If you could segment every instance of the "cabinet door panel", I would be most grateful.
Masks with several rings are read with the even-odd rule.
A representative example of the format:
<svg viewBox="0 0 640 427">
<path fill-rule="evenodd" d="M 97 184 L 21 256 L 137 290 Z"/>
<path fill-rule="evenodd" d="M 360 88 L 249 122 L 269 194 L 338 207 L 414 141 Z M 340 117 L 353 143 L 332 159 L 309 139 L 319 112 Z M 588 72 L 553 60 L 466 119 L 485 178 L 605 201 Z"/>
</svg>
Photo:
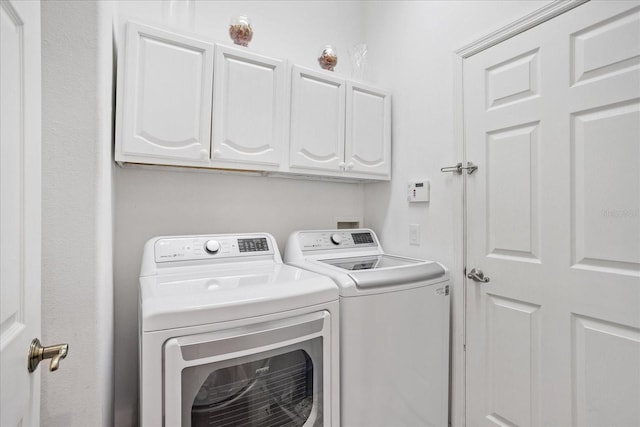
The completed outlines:
<svg viewBox="0 0 640 427">
<path fill-rule="evenodd" d="M 347 171 L 354 173 L 367 173 L 379 175 L 388 175 L 390 171 L 390 157 L 391 153 L 390 146 L 391 133 L 390 120 L 390 93 L 359 84 L 349 82 L 347 86 L 347 112 L 345 157 L 347 164 Z"/>
<path fill-rule="evenodd" d="M 344 162 L 345 87 L 345 81 L 341 79 L 322 73 L 314 72 L 297 67 L 293 67 L 292 82 L 290 166 L 294 168 L 315 169 L 340 172 Z"/>
<path fill-rule="evenodd" d="M 210 137 L 214 45 L 204 41 L 129 22 L 127 29 L 124 62 L 121 66 L 118 84 L 123 86 L 118 102 L 122 107 L 119 112 L 119 125 L 120 150 L 116 150 L 116 160 L 127 160 L 126 155 L 145 156 L 152 158 L 165 158 L 209 161 Z"/>
<path fill-rule="evenodd" d="M 213 161 L 228 161 L 279 166 L 283 152 L 283 138 L 285 65 L 284 61 L 255 54 L 235 48 L 216 45 L 216 64 L 215 91 Z"/>
</svg>

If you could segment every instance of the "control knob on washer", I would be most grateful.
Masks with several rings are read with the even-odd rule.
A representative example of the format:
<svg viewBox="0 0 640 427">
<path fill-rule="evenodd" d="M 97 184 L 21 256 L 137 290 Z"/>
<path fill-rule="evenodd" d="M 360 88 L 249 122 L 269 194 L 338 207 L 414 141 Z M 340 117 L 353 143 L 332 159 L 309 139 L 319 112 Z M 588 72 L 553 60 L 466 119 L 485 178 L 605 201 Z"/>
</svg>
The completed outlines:
<svg viewBox="0 0 640 427">
<path fill-rule="evenodd" d="M 331 235 L 331 242 L 335 244 L 335 245 L 339 245 L 342 241 L 342 236 L 339 234 L 336 233 Z"/>
<path fill-rule="evenodd" d="M 219 251 L 220 247 L 220 245 L 218 241 L 214 240 L 207 240 L 204 246 L 205 251 L 210 254 L 215 254 Z"/>
</svg>

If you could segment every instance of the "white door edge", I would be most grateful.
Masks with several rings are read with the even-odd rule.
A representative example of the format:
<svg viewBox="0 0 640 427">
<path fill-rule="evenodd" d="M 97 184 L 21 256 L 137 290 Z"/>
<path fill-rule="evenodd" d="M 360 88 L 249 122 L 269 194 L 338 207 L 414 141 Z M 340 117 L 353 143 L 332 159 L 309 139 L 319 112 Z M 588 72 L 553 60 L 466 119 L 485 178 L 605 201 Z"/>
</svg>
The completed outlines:
<svg viewBox="0 0 640 427">
<path fill-rule="evenodd" d="M 41 370 L 29 373 L 27 369 L 27 356 L 31 339 L 41 336 L 41 99 L 41 17 L 39 1 L 2 0 L 0 4 L 1 35 L 2 91 L 2 133 L 2 177 L 0 181 L 2 197 L 2 272 L 0 320 L 3 324 L 0 333 L 0 425 L 40 425 L 40 406 Z"/>
</svg>

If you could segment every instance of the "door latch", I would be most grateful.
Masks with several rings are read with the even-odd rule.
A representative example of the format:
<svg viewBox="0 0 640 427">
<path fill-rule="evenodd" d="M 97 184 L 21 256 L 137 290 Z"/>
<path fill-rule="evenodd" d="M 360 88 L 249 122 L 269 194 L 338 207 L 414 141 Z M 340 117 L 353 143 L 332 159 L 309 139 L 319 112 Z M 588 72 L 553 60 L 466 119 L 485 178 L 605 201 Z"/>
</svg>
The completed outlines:
<svg viewBox="0 0 640 427">
<path fill-rule="evenodd" d="M 472 174 L 474 172 L 478 169 L 478 166 L 473 164 L 472 162 L 467 162 L 467 166 L 463 168 L 463 164 L 460 162 L 453 166 L 446 167 L 440 168 L 441 172 L 453 172 L 461 175 L 463 170 L 467 170 L 467 174 Z"/>
<path fill-rule="evenodd" d="M 467 278 L 471 279 L 477 282 L 486 283 L 490 282 L 490 278 L 489 277 L 485 277 L 483 272 L 479 269 L 474 268 L 467 274 Z"/>
</svg>

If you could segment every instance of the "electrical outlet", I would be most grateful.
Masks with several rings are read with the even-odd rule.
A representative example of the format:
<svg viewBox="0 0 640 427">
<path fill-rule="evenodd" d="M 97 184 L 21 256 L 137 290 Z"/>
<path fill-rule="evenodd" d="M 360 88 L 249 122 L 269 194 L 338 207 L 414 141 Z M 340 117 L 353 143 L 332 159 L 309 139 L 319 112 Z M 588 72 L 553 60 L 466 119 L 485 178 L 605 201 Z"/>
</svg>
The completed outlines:
<svg viewBox="0 0 640 427">
<path fill-rule="evenodd" d="M 412 245 L 419 246 L 420 244 L 420 225 L 418 224 L 410 224 L 409 227 L 409 243 Z"/>
</svg>

